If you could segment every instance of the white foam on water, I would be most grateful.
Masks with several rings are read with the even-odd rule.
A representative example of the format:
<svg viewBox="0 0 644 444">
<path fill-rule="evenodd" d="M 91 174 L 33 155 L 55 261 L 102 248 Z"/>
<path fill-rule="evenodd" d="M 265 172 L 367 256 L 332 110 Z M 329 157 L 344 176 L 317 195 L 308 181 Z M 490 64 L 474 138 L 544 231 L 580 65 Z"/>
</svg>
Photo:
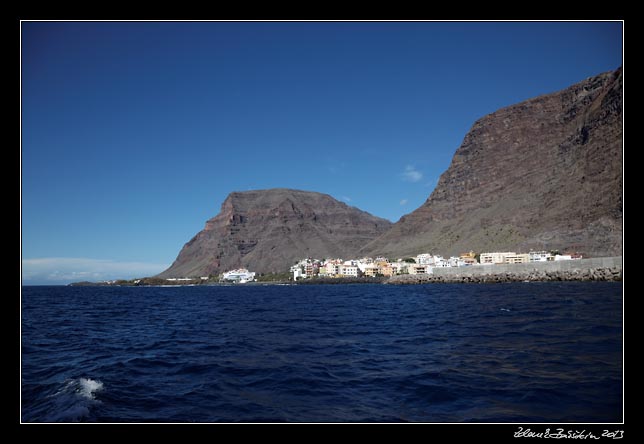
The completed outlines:
<svg viewBox="0 0 644 444">
<path fill-rule="evenodd" d="M 94 399 L 94 393 L 103 389 L 103 384 L 101 381 L 97 381 L 89 378 L 79 378 L 80 389 L 79 393 L 86 398 L 90 399 Z"/>
<path fill-rule="evenodd" d="M 95 393 L 104 389 L 103 382 L 96 380 L 82 377 L 75 379 L 67 380 L 59 390 L 50 396 L 52 403 L 49 413 L 42 418 L 43 422 L 77 422 L 90 415 L 90 411 L 92 407 L 100 403 L 100 401 L 95 399 Z"/>
</svg>

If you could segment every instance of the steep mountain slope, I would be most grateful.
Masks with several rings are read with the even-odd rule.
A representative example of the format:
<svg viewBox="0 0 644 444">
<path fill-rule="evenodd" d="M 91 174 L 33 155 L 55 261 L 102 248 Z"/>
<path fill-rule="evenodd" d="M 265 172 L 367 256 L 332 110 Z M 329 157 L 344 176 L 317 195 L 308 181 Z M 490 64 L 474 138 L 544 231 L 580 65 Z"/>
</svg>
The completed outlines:
<svg viewBox="0 0 644 444">
<path fill-rule="evenodd" d="M 218 215 L 206 222 L 206 227 L 186 244 L 171 267 L 158 276 L 166 278 L 215 275 L 224 271 L 243 266 L 258 272 L 284 272 L 297 260 L 306 257 L 324 258 L 329 257 L 347 257 L 355 255 L 360 248 L 384 232 L 391 226 L 390 222 L 340 202 L 325 194 L 287 189 L 272 189 L 243 192 L 233 192 L 225 200 Z"/>
<path fill-rule="evenodd" d="M 622 68 L 585 80 L 562 91 L 542 96 L 504 108 L 482 118 L 475 123 L 456 152 L 449 168 L 441 177 L 433 193 L 421 207 L 402 218 L 386 233 L 365 247 L 361 252 L 370 255 L 382 254 L 400 256 L 429 251 L 446 255 L 471 251 L 527 251 L 531 249 L 575 250 L 589 256 L 622 255 Z"/>
</svg>

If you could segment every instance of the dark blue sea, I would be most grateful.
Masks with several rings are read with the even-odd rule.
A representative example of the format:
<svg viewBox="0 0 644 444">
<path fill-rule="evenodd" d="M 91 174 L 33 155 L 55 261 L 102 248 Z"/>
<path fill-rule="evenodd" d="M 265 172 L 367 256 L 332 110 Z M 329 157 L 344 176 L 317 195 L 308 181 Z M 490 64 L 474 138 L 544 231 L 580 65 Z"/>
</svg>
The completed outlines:
<svg viewBox="0 0 644 444">
<path fill-rule="evenodd" d="M 530 422 L 622 422 L 622 283 L 589 283 L 575 282 L 480 285 L 439 284 L 416 286 L 363 285 L 145 287 L 22 287 L 22 362 L 21 405 L 23 422 Z"/>
</svg>

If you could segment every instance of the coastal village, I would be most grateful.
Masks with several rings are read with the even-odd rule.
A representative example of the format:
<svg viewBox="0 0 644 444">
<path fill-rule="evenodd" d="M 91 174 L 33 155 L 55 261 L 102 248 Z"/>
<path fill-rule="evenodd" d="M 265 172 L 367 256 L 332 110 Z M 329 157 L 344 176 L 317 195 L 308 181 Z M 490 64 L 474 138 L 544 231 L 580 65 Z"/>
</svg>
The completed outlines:
<svg viewBox="0 0 644 444">
<path fill-rule="evenodd" d="M 394 284 L 433 283 L 477 283 L 582 280 L 621 281 L 621 257 L 584 258 L 578 253 L 561 254 L 557 251 L 532 251 L 528 253 L 494 252 L 477 254 L 471 252 L 447 258 L 426 253 L 394 260 L 384 257 L 353 259 L 322 259 L 306 258 L 298 261 L 282 273 L 260 273 L 241 268 L 230 270 L 218 275 L 164 278 L 154 277 L 131 280 L 103 281 L 99 283 L 80 282 L 69 285 L 162 286 L 181 286 L 259 283 L 337 283 L 361 283 L 380 282 Z M 532 263 L 534 267 L 520 267 Z"/>
<path fill-rule="evenodd" d="M 408 274 L 412 275 L 423 274 L 432 274 L 434 268 L 480 266 L 490 266 L 504 264 L 513 264 L 581 259 L 582 255 L 574 254 L 559 254 L 555 252 L 538 251 L 528 253 L 500 252 L 482 253 L 478 255 L 472 252 L 446 258 L 442 256 L 423 253 L 414 257 L 402 258 L 392 261 L 384 257 L 342 260 L 338 259 L 319 260 L 310 258 L 304 259 L 292 266 L 290 270 L 294 281 L 307 278 L 318 277 L 340 278 L 345 277 L 390 277 L 395 275 Z"/>
<path fill-rule="evenodd" d="M 532 251 L 528 253 L 502 252 L 492 252 L 477 254 L 470 252 L 448 258 L 438 255 L 423 253 L 414 257 L 400 258 L 394 261 L 384 257 L 353 259 L 318 259 L 308 258 L 300 260 L 289 269 L 293 281 L 311 278 L 349 278 L 372 277 L 390 277 L 396 275 L 417 275 L 432 274 L 434 268 L 482 266 L 491 266 L 505 264 L 517 264 L 582 259 L 580 254 L 559 254 L 558 252 Z M 242 268 L 222 273 L 221 281 L 241 283 L 254 282 L 256 273 Z"/>
</svg>

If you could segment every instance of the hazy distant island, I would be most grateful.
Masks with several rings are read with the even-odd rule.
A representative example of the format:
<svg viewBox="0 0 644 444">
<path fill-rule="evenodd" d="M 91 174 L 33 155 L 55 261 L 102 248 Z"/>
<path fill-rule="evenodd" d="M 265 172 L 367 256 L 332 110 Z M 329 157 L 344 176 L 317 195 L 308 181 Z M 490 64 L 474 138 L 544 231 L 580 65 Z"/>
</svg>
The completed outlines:
<svg viewBox="0 0 644 444">
<path fill-rule="evenodd" d="M 294 279 L 292 267 L 304 258 L 391 258 L 403 258 L 439 252 L 447 257 L 461 257 L 466 252 L 556 252 L 583 257 L 577 268 L 544 270 L 527 267 L 521 272 L 453 273 L 450 278 L 445 272 L 399 273 L 395 275 L 343 276 L 361 282 L 501 282 L 517 280 L 620 280 L 622 276 L 622 112 L 623 80 L 621 67 L 614 71 L 600 74 L 557 92 L 537 97 L 499 110 L 476 121 L 454 155 L 450 166 L 441 176 L 435 189 L 423 205 L 394 224 L 320 193 L 288 189 L 272 189 L 231 193 L 222 204 L 220 213 L 206 222 L 204 229 L 186 243 L 171 266 L 157 276 L 128 281 L 113 281 L 104 285 L 198 285 L 220 283 L 222 273 L 241 268 L 255 271 L 258 282 L 288 282 Z M 366 184 L 376 193 L 382 184 Z M 589 258 L 611 258 L 596 262 L 583 262 Z"/>
</svg>

